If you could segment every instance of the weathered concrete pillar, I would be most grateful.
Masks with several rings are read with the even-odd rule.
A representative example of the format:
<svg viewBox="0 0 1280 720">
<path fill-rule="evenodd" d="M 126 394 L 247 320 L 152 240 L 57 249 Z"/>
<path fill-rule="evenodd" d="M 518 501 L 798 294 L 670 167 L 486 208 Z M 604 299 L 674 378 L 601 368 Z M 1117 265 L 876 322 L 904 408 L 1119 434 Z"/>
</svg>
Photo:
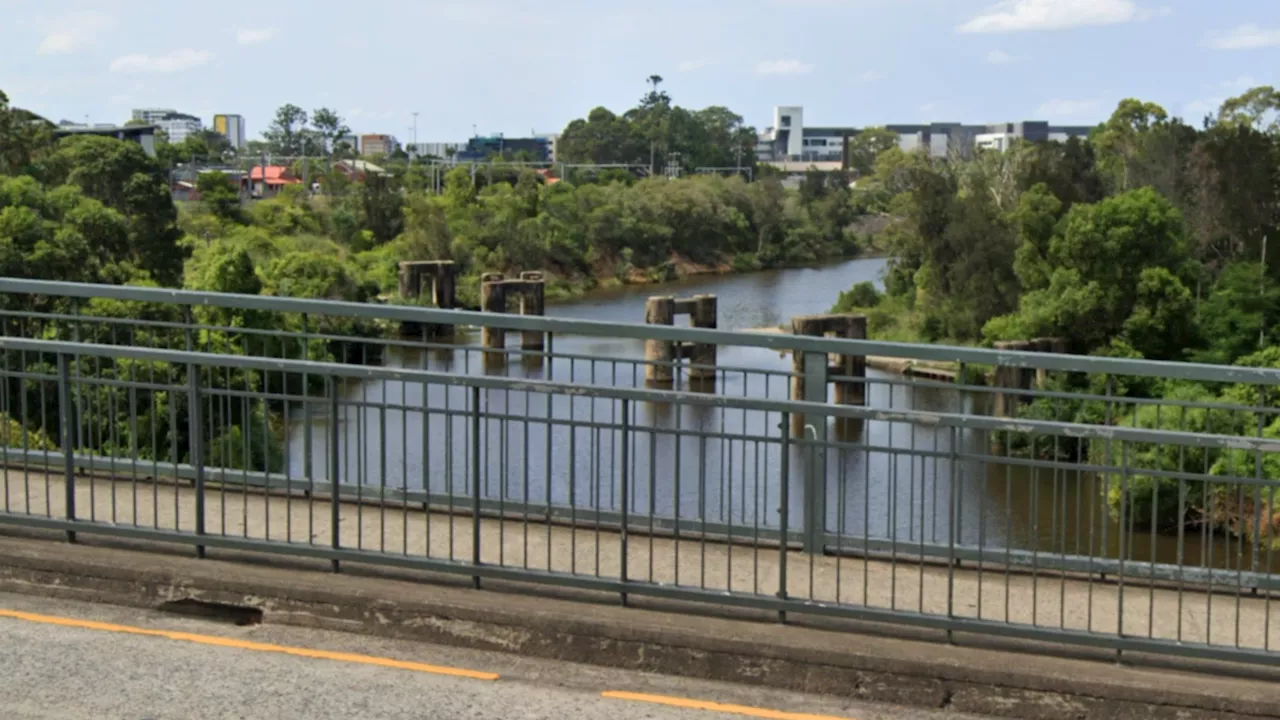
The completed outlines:
<svg viewBox="0 0 1280 720">
<path fill-rule="evenodd" d="M 853 378 L 849 380 L 835 380 L 834 399 L 835 404 L 865 406 L 867 398 L 866 371 L 866 358 L 862 355 L 838 355 L 830 374 L 839 377 Z M 867 317 L 860 315 L 845 316 L 842 326 L 838 332 L 838 337 L 845 339 L 862 340 L 867 339 Z"/>
<path fill-rule="evenodd" d="M 795 350 L 792 354 L 794 375 L 792 379 L 791 396 L 792 401 L 805 401 L 808 389 L 805 377 L 805 363 L 806 353 Z M 801 316 L 792 318 L 792 333 L 797 336 L 815 336 L 820 337 L 824 335 L 825 316 Z M 792 436 L 802 437 L 807 420 L 805 416 L 798 413 L 792 413 Z"/>
<path fill-rule="evenodd" d="M 827 378 L 850 378 L 832 380 L 834 386 L 834 403 L 844 405 L 866 405 L 866 357 L 859 355 L 833 355 L 828 357 Z M 814 315 L 794 317 L 792 323 L 793 333 L 798 336 L 822 337 L 830 335 L 843 339 L 866 339 L 867 318 L 860 315 Z M 809 392 L 804 375 L 805 367 L 804 353 L 794 353 L 793 361 L 792 399 L 797 401 L 812 400 L 816 397 L 826 398 L 826 390 Z M 806 421 L 801 417 L 793 417 L 793 433 L 799 435 L 803 430 Z"/>
<path fill-rule="evenodd" d="M 402 298 L 409 299 L 418 298 L 421 293 L 422 268 L 420 263 L 411 261 L 399 262 L 399 272 L 398 293 Z"/>
<path fill-rule="evenodd" d="M 1034 346 L 1035 351 L 1044 353 L 1063 354 L 1067 352 L 1067 342 L 1065 338 L 1038 338 L 1031 341 Z M 1048 380 L 1048 370 L 1039 367 L 1035 371 L 1035 388 L 1042 389 L 1046 388 Z"/>
<path fill-rule="evenodd" d="M 399 277 L 398 290 L 401 297 L 408 300 L 420 300 L 426 296 L 432 306 L 442 309 L 453 309 L 457 307 L 456 294 L 456 277 L 457 269 L 454 261 L 406 261 L 399 264 Z M 406 335 L 417 335 L 425 333 L 427 337 L 448 337 L 453 335 L 455 326 L 447 324 L 428 324 L 424 326 L 418 323 L 403 323 L 402 332 Z"/>
<path fill-rule="evenodd" d="M 440 261 L 437 266 L 434 301 L 437 307 L 443 309 L 457 309 L 457 293 L 456 289 L 457 279 L 457 265 L 452 261 Z"/>
<path fill-rule="evenodd" d="M 716 380 L 717 345 L 713 343 L 694 343 L 689 356 L 690 362 L 689 379 L 702 384 L 704 389 L 707 382 Z M 713 295 L 697 295 L 693 299 L 691 311 L 691 325 L 696 328 L 713 329 L 717 328 L 717 297 Z"/>
<path fill-rule="evenodd" d="M 487 313 L 503 313 L 507 312 L 505 288 L 503 275 L 499 273 L 486 273 L 481 276 L 481 311 Z M 486 358 L 492 355 L 499 357 L 505 356 L 505 329 L 492 326 L 486 322 L 481 331 L 481 344 L 486 353 Z"/>
<path fill-rule="evenodd" d="M 524 315 L 543 316 L 545 309 L 545 280 L 542 272 L 534 271 L 527 271 L 522 273 L 520 278 L 526 285 L 522 288 L 520 313 Z M 545 347 L 545 334 L 540 331 L 523 331 L 522 336 L 522 350 L 542 351 Z"/>
<path fill-rule="evenodd" d="M 998 365 L 993 372 L 993 386 L 1002 390 L 1030 390 L 1035 382 L 1035 369 Z M 1018 406 L 1027 399 L 1022 393 L 1001 391 L 995 394 L 993 414 L 999 417 L 1016 417 Z M 1019 352 L 1033 351 L 1036 347 L 1032 341 L 1002 341 L 994 343 L 994 349 Z"/>
<path fill-rule="evenodd" d="M 674 377 L 675 344 L 671 341 L 646 339 L 644 356 L 645 362 L 645 378 L 647 383 L 655 385 L 666 386 L 672 385 Z M 674 322 L 676 301 L 673 296 L 649 297 L 646 303 L 645 324 L 673 326 Z"/>
</svg>

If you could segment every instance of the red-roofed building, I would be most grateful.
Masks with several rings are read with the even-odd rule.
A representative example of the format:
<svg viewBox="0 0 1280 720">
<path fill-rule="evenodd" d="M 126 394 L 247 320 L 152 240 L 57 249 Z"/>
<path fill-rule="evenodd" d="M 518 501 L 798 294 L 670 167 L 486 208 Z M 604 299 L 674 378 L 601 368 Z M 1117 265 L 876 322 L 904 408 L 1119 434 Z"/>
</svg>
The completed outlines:
<svg viewBox="0 0 1280 720">
<path fill-rule="evenodd" d="M 286 185 L 301 184 L 301 180 L 293 175 L 287 166 L 267 165 L 265 169 L 265 183 L 263 166 L 253 166 L 245 182 L 253 195 L 259 197 L 270 195 L 277 193 Z"/>
</svg>

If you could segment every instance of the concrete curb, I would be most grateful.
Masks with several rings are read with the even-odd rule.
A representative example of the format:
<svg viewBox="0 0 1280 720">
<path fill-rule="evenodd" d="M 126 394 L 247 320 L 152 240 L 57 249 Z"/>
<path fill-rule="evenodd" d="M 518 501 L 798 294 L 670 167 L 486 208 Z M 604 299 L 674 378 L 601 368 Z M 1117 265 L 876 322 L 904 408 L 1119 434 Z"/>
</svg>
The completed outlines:
<svg viewBox="0 0 1280 720">
<path fill-rule="evenodd" d="M 325 573 L 320 564 L 279 563 L 256 556 L 218 552 L 218 558 L 252 560 L 248 562 L 201 560 L 162 553 L 0 536 L 0 591 L 143 607 L 186 598 L 259 607 L 268 623 L 314 627 L 713 680 L 739 682 L 888 703 L 948 709 L 968 713 L 1027 718 L 1280 718 L 1280 685 L 1270 682 L 1109 664 L 823 630 L 494 591 L 479 591 L 398 578 Z"/>
</svg>

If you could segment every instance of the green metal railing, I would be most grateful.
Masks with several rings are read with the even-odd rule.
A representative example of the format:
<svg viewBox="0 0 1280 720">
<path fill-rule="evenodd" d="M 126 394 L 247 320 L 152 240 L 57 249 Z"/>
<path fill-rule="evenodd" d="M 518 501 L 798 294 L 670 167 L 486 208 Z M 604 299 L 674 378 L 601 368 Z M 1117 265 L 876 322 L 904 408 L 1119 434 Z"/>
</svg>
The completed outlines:
<svg viewBox="0 0 1280 720">
<path fill-rule="evenodd" d="M 1268 435 L 1280 371 L 579 321 L 401 307 L 0 279 L 0 447 L 4 460 L 0 524 L 174 541 L 198 548 L 232 548 L 400 566 L 597 590 L 882 621 L 1129 650 L 1273 663 L 1271 604 L 1275 479 L 1267 470 L 1280 442 Z M 646 388 L 643 359 L 633 343 L 604 355 L 584 338 L 716 343 L 722 360 L 711 387 Z M 990 398 L 1001 391 L 972 380 L 995 365 L 1098 378 L 1101 392 L 1046 384 L 1016 391 L 1045 412 L 1060 404 L 1097 403 L 1101 420 L 990 416 Z M 399 324 L 497 327 L 547 333 L 546 350 L 494 352 L 459 340 L 394 336 Z M 958 384 L 872 373 L 865 378 L 831 378 L 828 354 L 882 356 L 957 363 Z M 1239 390 L 1191 399 L 1116 392 L 1139 377 Z M 840 406 L 827 402 L 830 381 L 865 383 L 867 406 Z M 778 352 L 803 354 L 798 375 Z M 791 398 L 789 385 L 803 375 L 805 397 Z M 804 417 L 802 434 L 791 433 L 792 417 Z"/>
</svg>

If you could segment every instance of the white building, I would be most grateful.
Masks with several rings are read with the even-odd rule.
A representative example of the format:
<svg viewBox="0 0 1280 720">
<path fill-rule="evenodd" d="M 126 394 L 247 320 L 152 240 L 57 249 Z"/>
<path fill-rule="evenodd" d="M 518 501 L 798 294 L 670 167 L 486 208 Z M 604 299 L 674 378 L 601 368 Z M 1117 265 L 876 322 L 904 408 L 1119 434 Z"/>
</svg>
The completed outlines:
<svg viewBox="0 0 1280 720">
<path fill-rule="evenodd" d="M 459 142 L 427 142 L 409 143 L 405 145 L 406 152 L 415 157 L 434 157 L 444 159 L 448 159 L 460 149 L 466 147 L 466 141 Z"/>
<path fill-rule="evenodd" d="M 170 109 L 154 108 L 145 108 L 132 110 L 132 119 L 156 126 L 164 132 L 169 143 L 176 144 L 183 142 L 188 136 L 203 130 L 203 125 L 199 118 Z"/>
<path fill-rule="evenodd" d="M 1042 121 L 972 125 L 952 122 L 936 122 L 925 124 L 885 124 L 885 128 L 897 134 L 900 147 L 906 152 L 926 151 L 934 158 L 946 158 L 953 153 L 968 154 L 976 147 L 1006 149 L 1015 139 L 1035 142 L 1051 140 L 1065 142 L 1069 137 L 1087 136 L 1092 126 L 1052 126 Z M 773 125 L 759 136 L 757 144 L 757 161 L 778 164 L 843 162 L 845 141 L 860 134 L 861 128 L 853 127 L 805 126 L 803 106 L 774 106 Z"/>
<path fill-rule="evenodd" d="M 140 121 L 149 124 L 157 124 L 164 116 L 176 114 L 176 110 L 169 108 L 145 108 L 141 109 L 132 109 L 131 119 L 135 121 Z"/>
<path fill-rule="evenodd" d="M 232 147 L 238 150 L 243 149 L 246 144 L 245 122 L 242 116 L 237 114 L 219 114 L 214 116 L 212 126 L 214 131 L 226 137 Z"/>
</svg>

